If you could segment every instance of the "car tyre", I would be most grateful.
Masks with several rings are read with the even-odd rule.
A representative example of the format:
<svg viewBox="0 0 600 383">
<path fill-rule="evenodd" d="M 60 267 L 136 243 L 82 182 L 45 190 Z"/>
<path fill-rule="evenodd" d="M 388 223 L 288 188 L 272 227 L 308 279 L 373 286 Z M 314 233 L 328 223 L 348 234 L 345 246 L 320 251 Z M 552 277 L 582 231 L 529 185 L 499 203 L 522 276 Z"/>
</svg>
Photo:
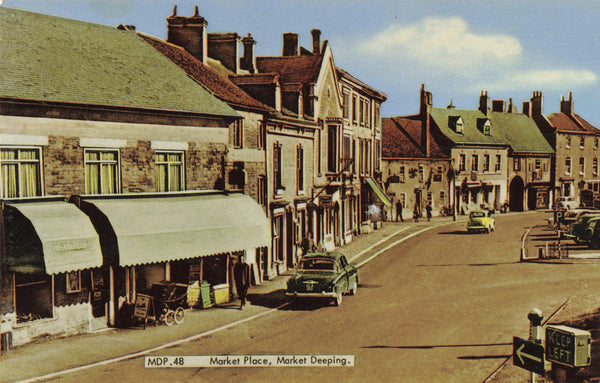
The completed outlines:
<svg viewBox="0 0 600 383">
<path fill-rule="evenodd" d="M 342 295 L 340 292 L 339 295 L 338 293 L 334 299 L 334 302 L 335 306 L 340 306 L 342 303 Z"/>
<path fill-rule="evenodd" d="M 350 295 L 355 296 L 357 293 L 357 289 L 358 281 L 355 281 L 352 286 L 350 290 L 349 289 Z"/>
</svg>

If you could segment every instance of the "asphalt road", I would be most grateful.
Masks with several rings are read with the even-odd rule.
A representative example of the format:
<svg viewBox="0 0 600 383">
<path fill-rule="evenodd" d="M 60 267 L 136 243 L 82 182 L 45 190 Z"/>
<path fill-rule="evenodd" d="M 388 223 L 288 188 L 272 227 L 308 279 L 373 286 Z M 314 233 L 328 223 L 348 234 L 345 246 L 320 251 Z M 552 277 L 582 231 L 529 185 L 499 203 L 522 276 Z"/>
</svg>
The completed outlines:
<svg viewBox="0 0 600 383">
<path fill-rule="evenodd" d="M 424 233 L 389 250 L 365 265 L 360 271 L 361 283 L 357 296 L 345 296 L 341 306 L 294 303 L 272 313 L 213 334 L 154 354 L 159 356 L 196 355 L 301 354 L 350 354 L 355 356 L 355 367 L 209 368 L 144 368 L 143 357 L 71 373 L 54 378 L 52 382 L 108 382 L 112 381 L 151 382 L 266 382 L 270 381 L 303 382 L 311 381 L 380 382 L 481 382 L 511 353 L 513 335 L 526 338 L 528 333 L 527 313 L 535 306 L 548 316 L 570 297 L 584 291 L 600 291 L 600 264 L 553 264 L 519 263 L 521 237 L 526 227 L 544 222 L 541 212 L 518 215 L 497 215 L 496 231 L 490 234 L 467 234 L 463 223 L 450 224 Z M 527 372 L 523 370 L 523 380 L 527 378 Z"/>
</svg>

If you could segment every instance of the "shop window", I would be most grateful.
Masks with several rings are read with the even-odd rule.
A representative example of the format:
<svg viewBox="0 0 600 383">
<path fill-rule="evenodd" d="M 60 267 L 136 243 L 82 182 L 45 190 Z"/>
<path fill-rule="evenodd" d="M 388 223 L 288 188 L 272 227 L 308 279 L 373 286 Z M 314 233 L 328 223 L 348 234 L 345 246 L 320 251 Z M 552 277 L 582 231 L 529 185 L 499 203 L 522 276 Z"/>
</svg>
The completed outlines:
<svg viewBox="0 0 600 383">
<path fill-rule="evenodd" d="M 36 148 L 32 149 L 8 148 L 2 148 L 0 151 L 0 176 L 1 181 L 0 190 L 0 198 L 16 198 L 38 196 L 42 194 L 41 175 L 41 150 Z"/>
<path fill-rule="evenodd" d="M 158 192 L 162 192 L 179 191 L 184 190 L 185 168 L 183 162 L 183 152 L 156 152 L 155 159 L 157 171 L 157 188 Z"/>
<path fill-rule="evenodd" d="M 74 271 L 66 273 L 66 292 L 69 293 L 74 293 L 82 291 L 81 274 L 79 270 L 78 271 Z"/>
<path fill-rule="evenodd" d="M 227 274 L 228 254 L 217 255 L 203 258 L 203 271 L 202 273 L 203 279 L 213 286 L 222 285 L 228 283 L 227 278 Z"/>
<path fill-rule="evenodd" d="M 14 273 L 15 283 L 15 306 L 17 317 L 17 323 L 24 323 L 40 319 L 53 318 L 53 312 L 52 277 L 45 274 L 28 274 Z"/>
<path fill-rule="evenodd" d="M 120 189 L 119 182 L 119 156 L 117 150 L 100 150 L 86 149 L 84 158 L 85 168 L 85 190 L 86 194 L 111 194 L 118 193 Z"/>
</svg>

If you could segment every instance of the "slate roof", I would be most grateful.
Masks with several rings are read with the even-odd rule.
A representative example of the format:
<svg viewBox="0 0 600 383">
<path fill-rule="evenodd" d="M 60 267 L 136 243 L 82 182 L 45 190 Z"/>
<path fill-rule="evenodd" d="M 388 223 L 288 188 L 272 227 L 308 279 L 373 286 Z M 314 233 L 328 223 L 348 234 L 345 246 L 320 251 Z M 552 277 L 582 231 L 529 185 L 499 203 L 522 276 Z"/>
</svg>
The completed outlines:
<svg viewBox="0 0 600 383">
<path fill-rule="evenodd" d="M 577 114 L 570 115 L 563 113 L 553 113 L 548 116 L 549 120 L 553 126 L 557 128 L 558 131 L 581 132 L 600 134 L 600 130 L 598 129 L 582 118 Z"/>
<path fill-rule="evenodd" d="M 451 109 L 436 107 L 432 108 L 431 116 L 442 133 L 449 139 L 456 144 L 487 145 L 507 145 L 504 135 L 499 134 L 492 122 L 492 130 L 490 135 L 485 135 L 482 131 L 478 129 L 478 122 L 490 118 L 478 110 L 457 109 L 453 108 Z M 456 118 L 461 117 L 463 122 L 463 133 L 457 133 L 451 125 L 450 121 L 458 119 Z"/>
<path fill-rule="evenodd" d="M 185 49 L 152 36 L 144 34 L 139 34 L 140 37 L 182 69 L 189 75 L 212 92 L 215 96 L 233 106 L 255 109 L 264 112 L 272 110 L 270 107 L 253 98 L 229 80 L 223 77 L 186 51 Z"/>
<path fill-rule="evenodd" d="M 490 116 L 492 124 L 492 131 L 504 136 L 504 141 L 508 143 L 514 152 L 521 152 L 551 154 L 555 152 L 554 151 L 541 132 L 535 123 L 533 119 L 523 114 L 515 113 L 495 112 L 491 112 Z"/>
<path fill-rule="evenodd" d="M 387 100 L 387 96 L 386 94 L 371 87 L 365 83 L 355 77 L 348 72 L 336 66 L 336 73 L 339 78 L 345 78 L 357 84 L 363 88 L 370 96 L 380 99 L 383 101 Z"/>
<path fill-rule="evenodd" d="M 306 56 L 294 56 L 272 57 L 256 57 L 257 70 L 262 73 L 278 73 L 280 76 L 280 81 L 284 84 L 303 84 L 316 83 L 319 75 L 322 62 L 322 55 L 308 55 Z"/>
<path fill-rule="evenodd" d="M 0 7 L 0 51 L 2 55 L 0 62 L 0 97 L 47 101 L 184 111 L 223 116 L 239 116 L 236 112 L 191 79 L 179 68 L 139 38 L 135 33 L 111 27 L 4 7 Z"/>
<path fill-rule="evenodd" d="M 442 146 L 438 139 L 434 135 L 430 133 L 430 156 L 426 157 L 425 149 L 421 148 L 422 128 L 421 120 L 415 118 L 393 117 L 384 117 L 382 120 L 382 157 L 417 158 L 450 158 L 441 150 Z"/>
</svg>

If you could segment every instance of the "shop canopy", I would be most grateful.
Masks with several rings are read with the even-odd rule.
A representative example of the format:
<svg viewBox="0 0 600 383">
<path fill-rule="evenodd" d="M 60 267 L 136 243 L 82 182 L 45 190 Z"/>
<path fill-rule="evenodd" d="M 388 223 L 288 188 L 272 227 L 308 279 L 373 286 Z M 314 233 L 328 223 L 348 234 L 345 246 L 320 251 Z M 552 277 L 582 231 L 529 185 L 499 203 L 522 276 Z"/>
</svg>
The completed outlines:
<svg viewBox="0 0 600 383">
<path fill-rule="evenodd" d="M 162 262 L 199 257 L 260 247 L 269 246 L 271 240 L 268 220 L 262 207 L 246 194 L 214 192 L 212 193 L 182 193 L 166 196 L 125 195 L 102 198 L 91 198 L 81 197 L 80 208 L 90 216 L 100 235 L 105 257 L 113 258 L 112 262 L 126 266 Z"/>
<path fill-rule="evenodd" d="M 385 206 L 391 206 L 391 202 L 389 199 L 374 180 L 368 177 L 365 177 L 366 182 L 367 182 L 373 191 Z"/>
<path fill-rule="evenodd" d="M 63 201 L 50 200 L 42 201 L 36 202 L 6 202 L 4 211 L 7 237 L 7 263 L 10 269 L 15 272 L 33 273 L 44 272 L 48 274 L 53 274 L 102 266 L 102 257 L 98 235 L 88 217 L 74 205 Z"/>
</svg>

